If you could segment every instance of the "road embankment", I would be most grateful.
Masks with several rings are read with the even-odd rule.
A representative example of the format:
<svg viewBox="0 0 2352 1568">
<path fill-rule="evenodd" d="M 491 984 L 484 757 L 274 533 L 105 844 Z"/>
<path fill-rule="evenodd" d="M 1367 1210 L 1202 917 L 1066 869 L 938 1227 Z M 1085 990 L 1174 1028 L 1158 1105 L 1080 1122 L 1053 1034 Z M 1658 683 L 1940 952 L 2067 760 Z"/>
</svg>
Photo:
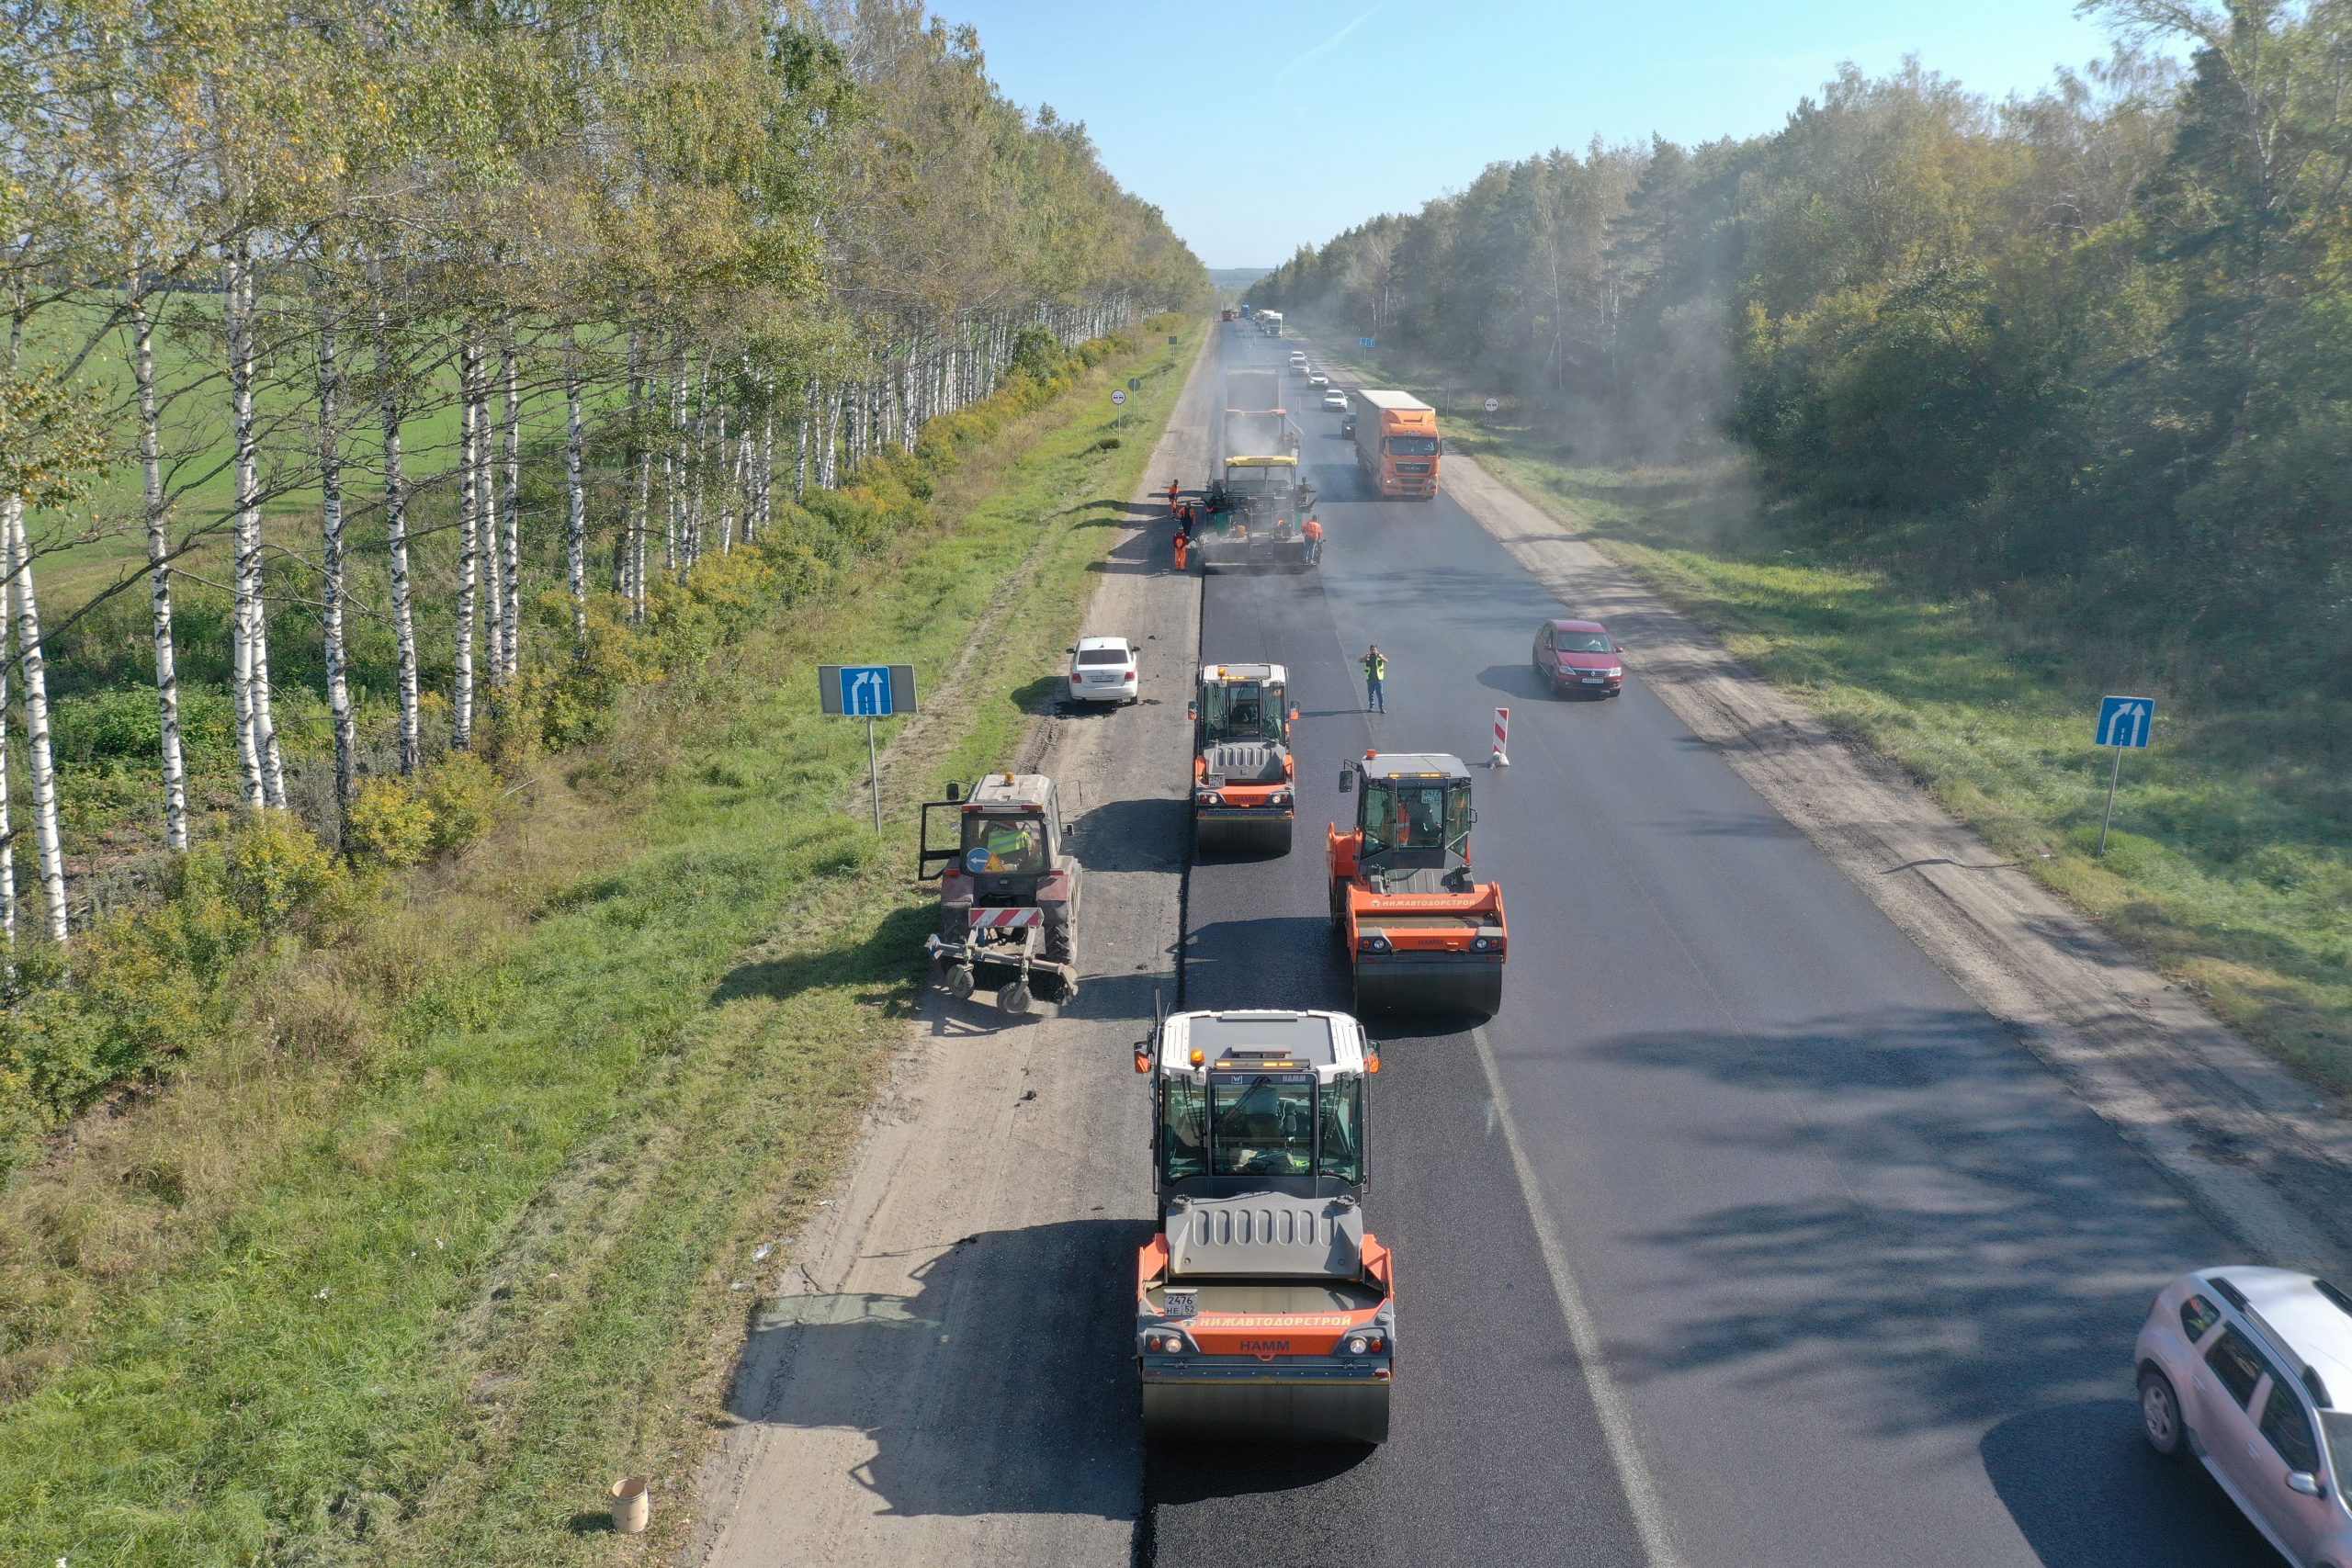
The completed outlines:
<svg viewBox="0 0 2352 1568">
<path fill-rule="evenodd" d="M 655 1548 L 684 1537 L 684 1483 L 709 1437 L 763 1271 L 818 1209 L 901 1043 L 924 917 L 903 815 L 879 838 L 862 825 L 865 735 L 814 713 L 812 663 L 879 655 L 948 672 L 885 780 L 899 802 L 1004 758 L 1034 724 L 1037 695 L 1123 528 L 1148 442 L 1172 405 L 1201 335 L 1181 322 L 1182 343 L 1118 350 L 968 457 L 934 497 L 937 524 L 876 555 L 854 581 L 765 626 L 693 675 L 645 695 L 596 755 L 549 761 L 532 805 L 269 1000 L 280 1011 L 352 998 L 367 1028 L 324 1032 L 311 1056 L 251 1055 L 206 1066 L 85 1138 L 14 1191 L 1 1260 L 17 1311 L 33 1287 L 79 1331 L 13 1354 L 0 1445 L 12 1550 L 28 1560 L 179 1564 L 269 1560 L 509 1563 L 605 1561 L 605 1489 L 621 1474 L 652 1476 Z M 1132 375 L 1144 383 L 1122 411 L 1108 397 Z"/>
</svg>

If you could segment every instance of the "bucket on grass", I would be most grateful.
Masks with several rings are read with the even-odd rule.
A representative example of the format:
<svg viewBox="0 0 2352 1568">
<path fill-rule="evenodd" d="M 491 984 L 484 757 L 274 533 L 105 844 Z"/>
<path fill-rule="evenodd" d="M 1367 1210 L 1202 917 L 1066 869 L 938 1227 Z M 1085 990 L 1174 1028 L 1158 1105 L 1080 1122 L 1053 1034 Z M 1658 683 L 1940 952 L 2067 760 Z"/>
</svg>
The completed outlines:
<svg viewBox="0 0 2352 1568">
<path fill-rule="evenodd" d="M 650 1499 L 647 1478 L 640 1476 L 629 1476 L 617 1481 L 610 1487 L 612 1525 L 616 1532 L 628 1534 L 640 1533 L 647 1528 L 650 1515 Z"/>
</svg>

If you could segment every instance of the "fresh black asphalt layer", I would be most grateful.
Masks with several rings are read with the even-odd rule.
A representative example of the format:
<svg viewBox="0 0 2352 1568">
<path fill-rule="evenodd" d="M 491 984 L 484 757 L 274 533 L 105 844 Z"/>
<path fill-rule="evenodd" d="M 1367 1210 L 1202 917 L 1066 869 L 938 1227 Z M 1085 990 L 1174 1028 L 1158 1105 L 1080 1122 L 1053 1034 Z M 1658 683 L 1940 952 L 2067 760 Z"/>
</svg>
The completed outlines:
<svg viewBox="0 0 2352 1568">
<path fill-rule="evenodd" d="M 1331 413 L 1301 417 L 1329 542 L 1321 573 L 1214 576 L 1204 591 L 1201 655 L 1287 664 L 1299 725 L 1300 835 L 1289 857 L 1199 863 L 1188 885 L 1184 1006 L 1348 1005 L 1347 970 L 1326 919 L 1322 829 L 1353 801 L 1336 791 L 1340 759 L 1372 745 L 1487 759 L 1494 707 L 1512 708 L 1511 769 L 1479 774 L 1476 868 L 1504 884 L 1513 937 L 1501 1013 L 1484 1028 L 1546 1214 L 1595 1317 L 1680 1558 L 1698 1568 L 2185 1564 L 2232 1568 L 2277 1560 L 2201 1473 L 2156 1461 L 2137 1438 L 2128 1363 L 2132 1335 L 2163 1279 L 2231 1250 L 2144 1160 L 2082 1107 L 1642 686 L 1642 649 L 1629 650 L 1623 698 L 1561 701 L 1539 691 L 1528 663 L 1535 622 L 1562 607 L 1454 503 L 1370 500 Z M 1387 1049 L 1373 1098 L 1372 1226 L 1397 1250 L 1401 1354 L 1391 1442 L 1373 1454 L 1155 1450 L 1148 1460 L 1144 1551 L 1157 1564 L 1640 1563 L 1644 1553 L 1555 1300 L 1472 1036 L 1372 1019 Z M 1366 716 L 1353 660 L 1375 640 L 1389 659 L 1388 715 Z M 1232 334 L 1227 351 L 1277 362 L 1291 345 Z"/>
</svg>

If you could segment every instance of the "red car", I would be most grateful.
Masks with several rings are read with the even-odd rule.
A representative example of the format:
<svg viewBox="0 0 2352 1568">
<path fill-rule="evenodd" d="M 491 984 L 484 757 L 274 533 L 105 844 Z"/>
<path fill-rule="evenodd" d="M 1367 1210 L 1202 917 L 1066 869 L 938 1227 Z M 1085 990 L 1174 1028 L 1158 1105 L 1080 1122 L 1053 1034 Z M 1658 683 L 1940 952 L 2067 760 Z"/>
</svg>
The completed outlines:
<svg viewBox="0 0 2352 1568">
<path fill-rule="evenodd" d="M 1532 657 L 1533 669 L 1556 692 L 1582 692 L 1611 697 L 1622 693 L 1623 673 L 1622 649 L 1600 624 L 1587 620 L 1561 619 L 1541 622 L 1535 635 Z"/>
</svg>

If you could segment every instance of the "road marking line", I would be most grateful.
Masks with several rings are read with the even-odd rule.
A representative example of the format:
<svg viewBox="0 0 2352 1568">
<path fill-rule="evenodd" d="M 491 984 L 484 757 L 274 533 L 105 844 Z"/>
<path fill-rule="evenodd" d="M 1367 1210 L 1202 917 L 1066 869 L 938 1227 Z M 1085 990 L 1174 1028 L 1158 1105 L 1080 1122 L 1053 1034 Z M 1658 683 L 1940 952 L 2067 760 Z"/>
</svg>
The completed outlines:
<svg viewBox="0 0 2352 1568">
<path fill-rule="evenodd" d="M 1544 1261 L 1559 1308 L 1584 1373 L 1609 1453 L 1651 1568 L 1688 1568 L 1673 1539 L 1659 1489 L 1637 1444 L 1631 1409 L 1608 1370 L 1598 1327 L 1572 1276 L 1564 1247 L 1539 1196 L 1535 1175 L 1521 1143 L 1485 1028 L 1472 1031 L 1479 1059 L 1488 1085 L 1493 1119 L 1499 1123 Z"/>
</svg>

